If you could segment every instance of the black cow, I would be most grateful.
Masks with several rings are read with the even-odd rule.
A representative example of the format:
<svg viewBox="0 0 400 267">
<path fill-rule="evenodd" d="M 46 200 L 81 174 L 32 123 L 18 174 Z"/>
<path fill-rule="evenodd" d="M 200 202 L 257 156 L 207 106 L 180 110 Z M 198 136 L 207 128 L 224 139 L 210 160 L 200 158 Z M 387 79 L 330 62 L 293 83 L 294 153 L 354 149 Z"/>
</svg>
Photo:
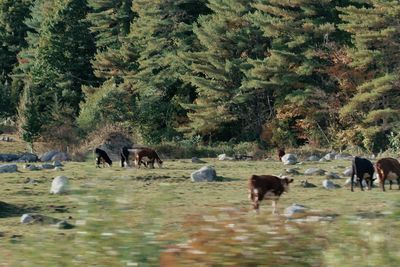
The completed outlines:
<svg viewBox="0 0 400 267">
<path fill-rule="evenodd" d="M 373 182 L 374 167 L 372 163 L 367 159 L 359 157 L 355 157 L 352 162 L 351 186 L 351 191 L 353 192 L 354 181 L 354 177 L 355 177 L 359 178 L 357 179 L 360 185 L 361 190 L 363 191 L 363 179 L 365 179 L 367 186 L 368 190 L 370 190 L 372 186 Z"/>
<path fill-rule="evenodd" d="M 112 165 L 112 161 L 104 150 L 97 148 L 95 149 L 96 157 L 96 167 L 100 168 L 100 163 L 104 164 L 103 165 L 104 168 L 106 163 L 109 165 L 110 168 Z"/>
<path fill-rule="evenodd" d="M 121 167 L 129 166 L 129 153 L 130 155 L 129 149 L 131 149 L 131 147 L 124 146 L 121 150 L 120 152 L 121 162 Z"/>
</svg>

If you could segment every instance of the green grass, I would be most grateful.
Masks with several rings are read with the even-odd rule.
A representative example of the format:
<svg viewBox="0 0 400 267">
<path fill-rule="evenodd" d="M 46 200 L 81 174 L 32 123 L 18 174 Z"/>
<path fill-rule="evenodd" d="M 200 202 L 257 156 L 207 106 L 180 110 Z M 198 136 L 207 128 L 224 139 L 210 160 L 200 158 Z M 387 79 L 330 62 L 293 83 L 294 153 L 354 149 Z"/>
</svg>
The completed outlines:
<svg viewBox="0 0 400 267">
<path fill-rule="evenodd" d="M 247 196 L 247 178 L 252 174 L 281 174 L 286 167 L 277 161 L 221 162 L 214 159 L 206 159 L 209 165 L 214 165 L 222 181 L 206 183 L 193 183 L 189 181 L 190 173 L 204 165 L 193 164 L 188 160 L 166 160 L 164 169 L 123 169 L 116 166 L 112 168 L 95 169 L 93 161 L 83 163 L 67 162 L 62 172 L 52 170 L 28 171 L 20 168 L 17 174 L 1 174 L 0 201 L 0 266 L 212 266 L 354 266 L 354 261 L 359 266 L 397 266 L 400 262 L 400 235 L 398 230 L 400 192 L 396 189 L 383 193 L 378 188 L 362 192 L 357 188 L 353 194 L 346 188 L 329 191 L 321 188 L 322 176 L 297 175 L 289 193 L 283 195 L 278 204 L 281 214 L 286 206 L 296 203 L 310 207 L 314 213 L 336 215 L 334 222 L 299 223 L 289 222 L 282 216 L 272 216 L 271 202 L 263 202 L 259 216 L 253 212 Z M 68 221 L 77 226 L 72 230 L 60 230 L 45 222 L 28 225 L 19 224 L 21 214 L 30 212 Z M 65 195 L 49 195 L 51 180 L 58 175 L 65 175 L 71 179 L 72 191 Z M 307 163 L 299 165 L 301 173 L 307 168 L 316 166 L 326 170 L 341 173 L 349 163 L 344 160 L 325 163 Z M 306 178 L 318 188 L 302 188 L 297 185 Z M 27 177 L 41 181 L 36 185 L 24 184 Z M 342 185 L 345 179 L 334 181 Z"/>
</svg>

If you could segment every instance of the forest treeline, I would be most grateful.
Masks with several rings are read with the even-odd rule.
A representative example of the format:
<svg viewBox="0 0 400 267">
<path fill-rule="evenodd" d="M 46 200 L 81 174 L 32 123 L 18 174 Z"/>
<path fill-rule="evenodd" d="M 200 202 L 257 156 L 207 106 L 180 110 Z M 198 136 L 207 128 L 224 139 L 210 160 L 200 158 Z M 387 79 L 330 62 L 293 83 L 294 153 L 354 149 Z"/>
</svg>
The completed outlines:
<svg viewBox="0 0 400 267">
<path fill-rule="evenodd" d="M 72 141 L 108 124 L 116 124 L 138 134 L 149 144 L 180 139 L 199 140 L 207 144 L 220 141 L 242 142 L 249 141 L 271 146 L 298 146 L 306 143 L 320 147 L 342 147 L 356 145 L 372 151 L 384 150 L 399 141 L 400 87 L 400 1 L 385 0 L 99 0 L 0 0 L 0 118 L 10 117 L 17 121 L 21 135 L 28 143 L 39 139 Z"/>
</svg>

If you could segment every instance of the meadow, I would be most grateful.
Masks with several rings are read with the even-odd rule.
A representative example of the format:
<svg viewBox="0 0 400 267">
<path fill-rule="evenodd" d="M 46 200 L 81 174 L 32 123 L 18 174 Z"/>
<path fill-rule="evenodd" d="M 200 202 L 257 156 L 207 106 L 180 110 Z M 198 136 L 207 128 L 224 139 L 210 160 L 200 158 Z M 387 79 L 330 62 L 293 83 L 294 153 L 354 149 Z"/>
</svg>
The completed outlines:
<svg viewBox="0 0 400 267">
<path fill-rule="evenodd" d="M 400 262 L 400 234 L 398 230 L 400 214 L 400 193 L 396 186 L 384 193 L 378 188 L 363 192 L 358 188 L 352 193 L 349 188 L 342 187 L 334 190 L 327 190 L 322 187 L 323 176 L 291 175 L 295 180 L 288 193 L 284 194 L 278 203 L 279 215 L 272 215 L 271 203 L 267 201 L 262 202 L 260 215 L 255 214 L 247 197 L 247 179 L 252 174 L 282 174 L 288 167 L 275 160 L 243 161 L 219 161 L 213 158 L 206 158 L 207 164 L 194 164 L 189 159 L 166 160 L 162 169 L 139 169 L 114 167 L 96 169 L 92 159 L 83 162 L 64 162 L 63 171 L 48 170 L 28 171 L 19 166 L 18 173 L 0 174 L 0 266 L 328 266 L 398 266 Z M 284 209 L 294 203 L 309 207 L 310 214 L 330 218 L 329 220 L 303 221 L 289 220 L 283 215 Z M 300 173 L 312 166 L 341 174 L 351 161 L 336 160 L 329 162 L 306 162 L 297 166 Z M 194 183 L 190 181 L 190 174 L 204 165 L 213 165 L 219 177 L 218 182 Z M 70 177 L 71 191 L 63 195 L 51 195 L 49 191 L 52 179 L 59 175 Z M 20 224 L 20 218 L 23 213 L 40 214 L 49 219 L 31 224 Z M 72 229 L 59 229 L 52 224 L 53 219 L 66 220 L 76 227 Z M 305 179 L 315 184 L 316 188 L 303 188 L 298 185 Z M 346 178 L 333 180 L 336 184 L 343 185 Z"/>
</svg>

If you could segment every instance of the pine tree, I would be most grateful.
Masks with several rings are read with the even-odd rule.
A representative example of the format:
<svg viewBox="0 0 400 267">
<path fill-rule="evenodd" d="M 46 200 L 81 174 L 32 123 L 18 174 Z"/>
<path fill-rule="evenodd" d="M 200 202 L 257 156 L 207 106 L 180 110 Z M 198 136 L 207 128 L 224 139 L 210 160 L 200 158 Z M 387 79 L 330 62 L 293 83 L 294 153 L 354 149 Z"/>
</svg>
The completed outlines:
<svg viewBox="0 0 400 267">
<path fill-rule="evenodd" d="M 0 44 L 1 42 L 0 51 L 0 98 L 1 96 L 0 105 L 0 116 L 10 116 L 16 113 L 19 91 L 14 92 L 11 82 L 12 80 L 11 75 L 18 62 L 17 59 L 17 55 L 26 45 L 25 39 L 28 28 L 24 23 L 24 20 L 29 16 L 32 0 L 4 0 L 0 2 Z"/>
<path fill-rule="evenodd" d="M 258 104 L 262 105 L 263 95 L 255 91 L 250 91 L 243 88 L 244 72 L 248 67 L 248 61 L 262 56 L 268 45 L 268 39 L 263 37 L 261 32 L 251 24 L 246 16 L 252 10 L 251 1 L 223 0 L 212 0 L 208 5 L 213 13 L 199 18 L 198 23 L 194 28 L 194 32 L 198 41 L 198 49 L 184 54 L 189 70 L 184 79 L 196 88 L 197 97 L 193 104 L 186 105 L 190 122 L 184 130 L 188 130 L 191 135 L 199 134 L 206 138 L 216 137 L 220 140 L 240 137 L 241 132 L 256 133 L 258 129 L 254 129 L 251 125 L 254 120 L 259 120 L 254 111 L 258 109 Z"/>
<path fill-rule="evenodd" d="M 116 78 L 122 76 L 122 70 L 124 69 L 125 63 L 120 54 L 120 50 L 123 38 L 126 37 L 130 30 L 130 24 L 133 20 L 134 14 L 132 10 L 132 0 L 89 0 L 89 5 L 93 10 L 88 14 L 87 19 L 92 25 L 90 28 L 96 37 L 97 54 L 92 62 L 95 75 L 99 78 L 104 80 L 112 78 Z"/>
<path fill-rule="evenodd" d="M 123 51 L 125 57 L 137 57 L 137 61 L 127 65 L 127 72 L 124 76 L 126 86 L 138 94 L 137 115 L 134 122 L 134 126 L 139 128 L 147 140 L 153 142 L 159 141 L 163 138 L 171 138 L 177 134 L 175 130 L 177 118 L 185 115 L 185 111 L 180 107 L 178 98 L 189 98 L 191 93 L 190 88 L 182 82 L 181 75 L 184 69 L 179 57 L 179 53 L 191 50 L 193 39 L 192 24 L 201 13 L 207 11 L 203 1 L 187 0 L 136 0 L 133 6 L 137 17 L 132 24 L 130 33 L 126 38 Z"/>
<path fill-rule="evenodd" d="M 39 137 L 41 128 L 41 123 L 38 109 L 37 108 L 38 106 L 32 94 L 31 89 L 29 85 L 27 85 L 24 90 L 20 102 L 18 110 L 18 120 L 19 132 L 22 139 L 27 142 L 32 152 L 33 149 L 33 144 L 35 140 Z"/>
<path fill-rule="evenodd" d="M 32 16 L 35 20 L 29 21 L 34 27 L 33 33 L 28 35 L 29 46 L 25 52 L 26 64 L 22 67 L 24 80 L 31 79 L 34 95 L 37 100 L 40 115 L 51 119 L 52 114 L 50 113 L 55 95 L 62 105 L 69 107 L 77 114 L 79 110 L 79 104 L 83 98 L 81 87 L 83 85 L 93 83 L 94 79 L 90 61 L 95 51 L 94 40 L 89 31 L 89 25 L 84 20 L 89 9 L 85 0 L 59 0 L 51 3 L 38 1 L 33 9 Z"/>
<path fill-rule="evenodd" d="M 257 10 L 251 17 L 252 22 L 260 28 L 271 41 L 270 46 L 265 53 L 265 57 L 250 61 L 252 67 L 246 74 L 248 80 L 244 87 L 252 87 L 266 90 L 270 96 L 272 106 L 277 114 L 277 119 L 288 127 L 283 131 L 294 131 L 298 140 L 311 141 L 316 138 L 326 139 L 322 129 L 327 126 L 328 107 L 325 103 L 328 99 L 329 93 L 336 89 L 334 84 L 324 70 L 328 63 L 320 56 L 329 49 L 328 45 L 331 39 L 338 40 L 343 37 L 343 33 L 337 30 L 334 25 L 338 20 L 338 15 L 336 9 L 336 5 L 343 5 L 345 1 L 325 0 L 318 1 L 308 0 L 279 1 L 275 0 L 259 0 L 253 5 Z"/>
<path fill-rule="evenodd" d="M 399 82 L 400 74 L 400 8 L 399 1 L 388 1 L 373 0 L 369 1 L 359 1 L 364 5 L 360 7 L 353 6 L 340 9 L 343 13 L 342 18 L 345 23 L 340 26 L 352 35 L 354 48 L 347 50 L 352 59 L 351 66 L 358 70 L 368 73 L 368 77 L 358 88 L 352 99 L 342 108 L 341 113 L 343 119 L 350 120 L 354 123 L 355 127 L 349 130 L 358 132 L 363 136 L 364 144 L 367 148 L 376 152 L 384 148 L 388 141 L 386 135 L 397 125 L 400 117 L 400 87 Z"/>
</svg>

